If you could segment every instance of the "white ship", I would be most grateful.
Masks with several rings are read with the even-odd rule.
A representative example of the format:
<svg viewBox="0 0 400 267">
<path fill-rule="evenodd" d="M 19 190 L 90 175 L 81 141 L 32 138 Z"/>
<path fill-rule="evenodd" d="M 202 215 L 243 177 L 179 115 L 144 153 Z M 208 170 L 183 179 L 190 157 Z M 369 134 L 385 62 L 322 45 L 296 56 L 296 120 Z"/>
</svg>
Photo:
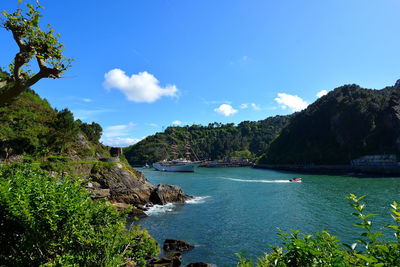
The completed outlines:
<svg viewBox="0 0 400 267">
<path fill-rule="evenodd" d="M 172 155 L 173 159 L 171 160 L 165 160 L 154 163 L 153 162 L 153 166 L 156 170 L 160 171 L 173 172 L 194 172 L 195 167 L 196 167 L 201 163 L 198 161 L 191 161 L 190 158 L 191 153 L 190 152 L 191 148 L 189 142 L 189 137 L 187 136 L 185 148 L 186 148 L 185 159 L 181 158 L 180 159 L 176 159 L 177 154 L 179 154 L 175 151 L 177 150 L 177 146 L 178 145 L 174 144 L 171 146 L 172 150 Z M 174 141 L 175 139 L 175 133 L 173 130 L 172 137 Z"/>
<path fill-rule="evenodd" d="M 171 161 L 166 160 L 157 162 L 153 164 L 153 166 L 156 170 L 160 171 L 175 172 L 194 172 L 195 167 L 199 166 L 199 162 L 193 162 L 189 160 L 183 159 L 179 159 L 177 160 L 169 160 Z"/>
</svg>

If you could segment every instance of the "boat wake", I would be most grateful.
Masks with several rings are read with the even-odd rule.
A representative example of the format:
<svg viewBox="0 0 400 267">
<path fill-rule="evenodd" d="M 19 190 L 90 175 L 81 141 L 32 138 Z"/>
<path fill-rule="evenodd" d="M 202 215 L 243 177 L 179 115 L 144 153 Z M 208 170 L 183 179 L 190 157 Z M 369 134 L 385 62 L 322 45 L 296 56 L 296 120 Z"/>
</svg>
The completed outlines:
<svg viewBox="0 0 400 267">
<path fill-rule="evenodd" d="M 201 204 L 205 202 L 207 198 L 210 198 L 210 196 L 199 196 L 197 197 L 193 197 L 195 198 L 186 201 L 185 203 L 188 204 Z"/>
<path fill-rule="evenodd" d="M 225 177 L 220 177 L 220 178 L 233 181 L 240 182 L 258 183 L 290 183 L 290 181 L 288 180 L 259 180 L 241 179 Z"/>
</svg>

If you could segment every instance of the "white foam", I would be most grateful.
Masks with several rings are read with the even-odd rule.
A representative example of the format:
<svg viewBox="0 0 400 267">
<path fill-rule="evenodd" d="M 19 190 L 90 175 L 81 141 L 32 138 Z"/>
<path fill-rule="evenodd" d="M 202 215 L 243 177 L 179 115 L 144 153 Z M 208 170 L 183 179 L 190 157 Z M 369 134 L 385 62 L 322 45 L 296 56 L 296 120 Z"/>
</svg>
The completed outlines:
<svg viewBox="0 0 400 267">
<path fill-rule="evenodd" d="M 257 180 L 241 179 L 225 177 L 220 177 L 220 178 L 229 180 L 233 181 L 242 182 L 259 183 L 288 183 L 291 181 L 287 180 Z"/>
<path fill-rule="evenodd" d="M 197 197 L 193 197 L 195 198 L 186 201 L 185 203 L 188 204 L 200 204 L 205 202 L 205 199 L 209 198 L 211 196 L 199 196 Z"/>
<path fill-rule="evenodd" d="M 171 203 L 169 203 L 165 205 L 155 205 L 151 207 L 146 211 L 145 210 L 145 214 L 149 216 L 151 215 L 155 215 L 164 213 L 171 212 L 174 210 L 175 205 Z"/>
</svg>

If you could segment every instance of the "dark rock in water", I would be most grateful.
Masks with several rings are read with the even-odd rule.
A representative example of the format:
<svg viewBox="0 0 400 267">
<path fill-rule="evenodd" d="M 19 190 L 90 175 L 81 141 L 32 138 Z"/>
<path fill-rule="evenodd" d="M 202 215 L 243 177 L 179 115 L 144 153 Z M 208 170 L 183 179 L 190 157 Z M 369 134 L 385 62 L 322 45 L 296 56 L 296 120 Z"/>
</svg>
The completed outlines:
<svg viewBox="0 0 400 267">
<path fill-rule="evenodd" d="M 148 217 L 147 216 L 143 210 L 137 209 L 136 207 L 132 207 L 132 205 L 124 203 L 121 203 L 115 202 L 111 204 L 116 208 L 116 209 L 121 211 L 126 209 L 131 208 L 131 212 L 129 214 L 130 216 L 134 216 L 140 218 Z"/>
<path fill-rule="evenodd" d="M 141 205 L 143 204 L 139 204 L 135 206 L 137 207 L 135 208 L 137 208 L 141 210 L 146 211 L 149 209 L 145 207 L 147 206 Z"/>
<path fill-rule="evenodd" d="M 178 186 L 173 185 L 159 184 L 152 192 L 150 196 L 150 201 L 155 204 L 159 204 L 164 205 L 168 203 L 183 203 L 187 200 L 191 198 L 191 197 L 184 195 L 183 190 Z"/>
<path fill-rule="evenodd" d="M 152 259 L 146 266 L 149 267 L 177 267 L 181 266 L 182 262 L 182 257 L 181 253 L 177 252 L 173 252 L 161 258 Z"/>
<path fill-rule="evenodd" d="M 135 208 L 136 207 L 133 207 L 131 212 L 129 214 L 130 216 L 134 216 L 140 218 L 144 218 L 149 216 L 143 211 L 143 210 Z"/>
<path fill-rule="evenodd" d="M 178 240 L 168 239 L 164 241 L 163 249 L 167 252 L 170 251 L 177 251 L 181 252 L 188 251 L 194 249 L 194 246 L 182 240 Z"/>
<path fill-rule="evenodd" d="M 187 267 L 211 267 L 211 265 L 207 263 L 201 262 L 197 262 L 195 263 L 191 263 L 186 266 Z"/>
</svg>

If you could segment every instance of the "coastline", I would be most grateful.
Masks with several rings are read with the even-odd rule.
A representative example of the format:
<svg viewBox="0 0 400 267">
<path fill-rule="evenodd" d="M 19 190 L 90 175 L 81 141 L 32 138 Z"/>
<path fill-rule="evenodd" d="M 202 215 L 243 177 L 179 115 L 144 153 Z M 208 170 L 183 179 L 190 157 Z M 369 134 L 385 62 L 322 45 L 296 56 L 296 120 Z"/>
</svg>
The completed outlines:
<svg viewBox="0 0 400 267">
<path fill-rule="evenodd" d="M 363 174 L 383 176 L 391 176 L 400 177 L 400 166 L 362 166 L 342 165 L 311 165 L 289 164 L 255 164 L 253 168 L 278 170 L 299 172 L 308 173 L 333 174 Z"/>
</svg>

